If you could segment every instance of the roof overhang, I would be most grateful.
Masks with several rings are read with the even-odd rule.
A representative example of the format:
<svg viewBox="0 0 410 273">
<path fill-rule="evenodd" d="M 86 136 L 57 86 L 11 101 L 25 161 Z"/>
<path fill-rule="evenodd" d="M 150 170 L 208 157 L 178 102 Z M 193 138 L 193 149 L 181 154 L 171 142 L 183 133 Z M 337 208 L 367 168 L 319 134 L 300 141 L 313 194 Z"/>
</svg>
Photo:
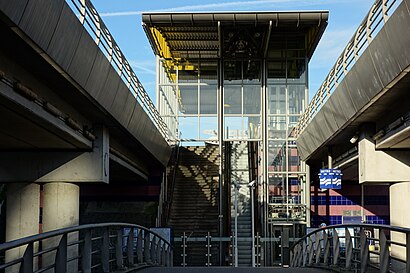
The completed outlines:
<svg viewBox="0 0 410 273">
<path fill-rule="evenodd" d="M 261 57 L 265 57 L 268 51 L 275 47 L 275 43 L 271 43 L 275 35 L 281 35 L 296 34 L 303 37 L 304 47 L 308 58 L 311 57 L 327 25 L 328 17 L 328 11 L 298 11 L 294 12 L 221 12 L 199 13 L 142 13 L 142 19 L 144 28 L 155 54 L 163 58 L 180 59 L 217 58 L 223 57 L 224 53 L 224 43 L 228 36 L 228 32 L 235 30 L 251 29 L 250 33 L 257 33 L 258 35 L 254 41 L 260 48 Z"/>
</svg>

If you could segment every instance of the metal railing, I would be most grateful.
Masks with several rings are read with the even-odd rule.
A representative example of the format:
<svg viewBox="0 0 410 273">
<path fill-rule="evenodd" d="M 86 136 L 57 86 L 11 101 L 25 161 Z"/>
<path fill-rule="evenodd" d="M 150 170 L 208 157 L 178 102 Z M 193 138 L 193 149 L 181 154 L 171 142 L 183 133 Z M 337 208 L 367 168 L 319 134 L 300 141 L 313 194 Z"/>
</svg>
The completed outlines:
<svg viewBox="0 0 410 273">
<path fill-rule="evenodd" d="M 369 12 L 365 17 L 339 57 L 322 84 L 319 88 L 299 120 L 292 133 L 294 133 L 296 138 L 301 134 L 316 114 L 321 108 L 333 92 L 338 86 L 374 38 L 382 27 L 387 21 L 396 8 L 403 0 L 376 0 L 374 4 L 371 7 Z"/>
<path fill-rule="evenodd" d="M 114 39 L 95 8 L 89 0 L 65 0 L 74 12 L 81 23 L 88 32 L 107 59 L 139 103 L 143 108 L 163 136 L 168 141 L 169 139 L 169 132 L 166 124 L 141 83 Z"/>
<path fill-rule="evenodd" d="M 177 141 L 173 148 L 173 152 L 170 158 L 171 158 L 170 162 L 168 163 L 167 170 L 161 185 L 159 201 L 157 217 L 157 226 L 167 226 L 169 218 L 171 213 L 171 209 L 173 198 L 173 194 L 175 183 L 176 175 L 178 167 L 179 158 L 180 150 L 180 143 L 181 142 Z"/>
<path fill-rule="evenodd" d="M 80 272 L 86 273 L 97 272 L 119 272 L 145 265 L 166 266 L 172 266 L 173 254 L 173 249 L 169 242 L 159 235 L 142 226 L 119 223 L 102 223 L 71 227 L 52 231 L 0 244 L 0 256 L 5 257 L 5 261 L 0 261 L 0 272 L 18 272 L 22 273 L 35 272 Z"/>
<path fill-rule="evenodd" d="M 337 225 L 315 230 L 305 236 L 295 243 L 291 249 L 291 267 L 321 267 L 336 270 L 368 272 L 372 270 L 379 272 L 410 272 L 410 229 L 384 225 L 358 224 L 356 225 Z"/>
</svg>

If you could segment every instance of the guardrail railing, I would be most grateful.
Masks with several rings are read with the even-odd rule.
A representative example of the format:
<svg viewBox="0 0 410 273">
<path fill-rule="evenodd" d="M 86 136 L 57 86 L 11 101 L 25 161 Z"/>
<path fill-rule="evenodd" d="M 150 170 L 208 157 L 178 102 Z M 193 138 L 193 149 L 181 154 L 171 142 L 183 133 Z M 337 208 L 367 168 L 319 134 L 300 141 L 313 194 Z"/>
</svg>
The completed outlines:
<svg viewBox="0 0 410 273">
<path fill-rule="evenodd" d="M 97 45 L 104 54 L 110 63 L 142 107 L 167 141 L 169 140 L 169 132 L 167 126 L 141 83 L 113 37 L 95 8 L 89 0 L 65 0 L 89 34 L 94 40 Z"/>
<path fill-rule="evenodd" d="M 384 225 L 358 224 L 356 225 L 335 225 L 316 230 L 308 234 L 295 243 L 291 249 L 291 267 L 319 267 L 337 270 L 360 272 L 410 272 L 410 229 Z"/>
<path fill-rule="evenodd" d="M 307 108 L 299 120 L 293 131 L 296 138 L 303 131 L 340 83 L 364 51 L 372 41 L 382 27 L 387 21 L 396 8 L 403 0 L 376 0 L 369 12 L 365 17 L 339 57 L 322 84 L 313 97 Z"/>
<path fill-rule="evenodd" d="M 5 261 L 0 261 L 0 272 L 18 272 L 23 273 L 42 272 L 50 270 L 54 272 L 63 273 L 68 271 L 88 273 L 95 272 L 121 272 L 144 265 L 167 266 L 173 266 L 173 248 L 166 239 L 144 227 L 132 224 L 114 223 L 102 223 L 71 227 L 52 231 L 0 244 L 0 257 L 5 257 Z"/>
</svg>

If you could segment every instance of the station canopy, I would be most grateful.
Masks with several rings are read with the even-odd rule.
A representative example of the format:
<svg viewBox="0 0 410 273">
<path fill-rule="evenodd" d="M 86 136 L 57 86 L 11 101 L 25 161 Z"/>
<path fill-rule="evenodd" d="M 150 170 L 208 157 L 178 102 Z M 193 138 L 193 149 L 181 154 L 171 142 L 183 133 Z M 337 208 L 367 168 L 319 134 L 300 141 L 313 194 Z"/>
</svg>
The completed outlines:
<svg viewBox="0 0 410 273">
<path fill-rule="evenodd" d="M 181 13 L 142 13 L 142 19 L 144 28 L 155 54 L 165 59 L 184 60 L 230 58 L 238 58 L 255 59 L 283 57 L 284 52 L 293 52 L 293 57 L 302 56 L 311 57 L 326 27 L 328 18 L 328 11 L 297 11 L 295 12 L 237 12 Z"/>
</svg>

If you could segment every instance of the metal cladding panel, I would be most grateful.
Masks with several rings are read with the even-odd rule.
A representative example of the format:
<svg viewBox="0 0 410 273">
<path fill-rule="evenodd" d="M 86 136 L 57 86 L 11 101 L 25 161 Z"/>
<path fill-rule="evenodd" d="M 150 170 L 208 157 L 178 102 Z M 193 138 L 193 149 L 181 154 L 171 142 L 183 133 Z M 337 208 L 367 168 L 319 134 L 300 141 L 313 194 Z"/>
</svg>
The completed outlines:
<svg viewBox="0 0 410 273">
<path fill-rule="evenodd" d="M 385 27 L 389 41 L 398 41 L 390 44 L 391 48 L 396 54 L 396 60 L 402 70 L 406 68 L 410 65 L 410 10 L 410 0 L 407 0 L 409 6 L 409 10 L 404 2 L 397 8 L 395 12 L 395 16 L 390 17 L 390 18 L 384 27 Z"/>
<path fill-rule="evenodd" d="M 328 124 L 329 129 L 332 133 L 338 130 L 340 127 L 337 123 L 335 117 L 338 113 L 335 110 L 334 106 L 333 101 L 329 99 L 326 104 L 322 107 L 321 111 L 323 111 L 326 121 L 327 126 Z"/>
<path fill-rule="evenodd" d="M 345 122 L 351 118 L 356 114 L 356 110 L 348 90 L 351 89 L 351 84 L 346 81 L 342 81 L 342 82 L 334 92 L 334 96 L 335 94 L 339 100 L 340 105 L 346 119 L 343 121 Z"/>
<path fill-rule="evenodd" d="M 125 85 L 121 84 L 119 86 L 115 96 L 115 98 L 109 110 L 112 115 L 125 127 L 129 126 L 128 125 L 136 104 L 138 103 L 132 94 Z"/>
<path fill-rule="evenodd" d="M 108 80 L 109 81 L 119 78 L 118 74 L 114 72 L 114 78 L 112 74 L 112 70 L 111 65 L 106 58 L 104 54 L 100 51 L 98 51 L 96 56 L 90 73 L 85 86 L 85 88 L 94 98 L 100 97 L 102 92 L 105 91 L 104 86 Z M 95 43 L 94 46 L 98 49 Z"/>
<path fill-rule="evenodd" d="M 89 35 L 86 29 L 83 29 L 79 43 L 76 51 L 68 70 L 68 74 L 80 85 L 85 86 L 86 83 L 91 71 L 97 53 L 99 49 Z"/>
<path fill-rule="evenodd" d="M 108 75 L 104 78 L 106 78 L 104 86 L 101 88 L 101 92 L 98 92 L 98 94 L 96 97 L 97 101 L 106 109 L 110 109 L 111 106 L 116 96 L 121 79 L 112 67 L 110 67 L 108 71 Z M 92 75 L 91 73 L 90 77 L 90 79 Z M 108 62 L 107 63 L 110 65 Z"/>
<path fill-rule="evenodd" d="M 0 9 L 14 24 L 18 25 L 23 14 L 25 8 L 27 4 L 28 0 L 0 0 Z"/>
<path fill-rule="evenodd" d="M 346 118 L 343 111 L 340 111 L 341 107 L 341 106 L 337 97 L 336 99 L 336 96 L 331 96 L 327 102 L 325 103 L 329 105 L 330 105 L 331 108 L 333 112 L 333 117 L 335 124 L 336 129 L 334 130 L 336 131 L 343 125 Z"/>
<path fill-rule="evenodd" d="M 306 159 L 310 154 L 309 150 L 306 147 L 306 141 L 304 137 L 299 137 L 296 142 L 297 144 L 299 156 L 300 156 L 302 160 L 306 160 Z M 303 133 L 302 134 L 303 136 Z"/>
<path fill-rule="evenodd" d="M 370 51 L 365 51 L 360 58 L 356 64 L 352 68 L 346 76 L 345 81 L 349 86 L 348 91 L 356 112 L 360 111 L 373 97 L 383 89 L 383 87 L 372 61 Z"/>
<path fill-rule="evenodd" d="M 320 130 L 320 136 L 324 139 L 325 139 L 329 138 L 332 134 L 332 133 L 326 121 L 326 116 L 325 116 L 323 108 L 316 114 L 315 119 L 318 125 L 318 130 Z"/>
<path fill-rule="evenodd" d="M 75 15 L 71 10 L 69 6 L 65 4 L 54 34 L 49 45 L 47 49 L 47 53 L 52 59 L 58 63 L 61 68 L 67 71 L 72 60 L 78 45 L 83 30 L 83 26 L 79 22 Z"/>
<path fill-rule="evenodd" d="M 55 30 L 65 2 L 64 0 L 29 0 L 22 17 L 18 26 L 39 46 L 44 50 L 46 50 L 50 42 L 52 36 Z"/>
<path fill-rule="evenodd" d="M 377 36 L 372 42 L 367 49 L 371 54 L 375 67 L 384 86 L 388 85 L 396 76 L 400 74 L 401 70 L 396 58 L 397 53 L 393 51 L 392 45 L 392 41 L 390 41 L 385 28 L 382 28 L 377 35 Z"/>
<path fill-rule="evenodd" d="M 135 133 L 138 137 L 142 132 L 142 128 L 143 130 L 147 119 L 141 118 L 144 114 L 144 111 L 140 104 L 136 104 L 133 112 L 129 122 L 127 126 L 127 129 L 131 132 Z"/>
</svg>

